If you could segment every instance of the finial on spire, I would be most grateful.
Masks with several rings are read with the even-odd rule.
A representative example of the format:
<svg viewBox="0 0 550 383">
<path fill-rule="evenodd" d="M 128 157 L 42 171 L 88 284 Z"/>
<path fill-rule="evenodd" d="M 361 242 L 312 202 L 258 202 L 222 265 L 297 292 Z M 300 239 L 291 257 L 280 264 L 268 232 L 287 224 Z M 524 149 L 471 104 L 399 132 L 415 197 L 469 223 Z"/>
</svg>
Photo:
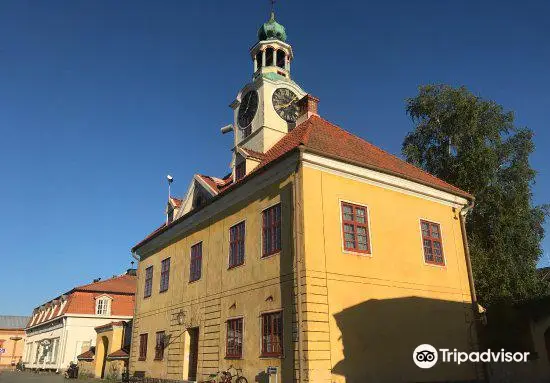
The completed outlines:
<svg viewBox="0 0 550 383">
<path fill-rule="evenodd" d="M 275 13 L 274 8 L 276 0 L 270 0 L 271 5 L 270 20 L 275 20 Z"/>
</svg>

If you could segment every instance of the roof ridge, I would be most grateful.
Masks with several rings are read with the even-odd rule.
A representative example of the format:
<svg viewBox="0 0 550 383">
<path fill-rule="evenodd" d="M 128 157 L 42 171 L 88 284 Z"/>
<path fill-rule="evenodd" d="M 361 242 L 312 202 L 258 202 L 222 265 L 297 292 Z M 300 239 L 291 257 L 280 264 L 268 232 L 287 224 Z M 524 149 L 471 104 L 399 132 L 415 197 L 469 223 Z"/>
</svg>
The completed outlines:
<svg viewBox="0 0 550 383">
<path fill-rule="evenodd" d="M 75 287 L 73 290 L 77 291 L 77 290 L 97 284 L 100 284 L 109 281 L 122 278 L 128 276 L 128 274 L 124 273 L 125 274 L 116 275 L 106 279 L 101 279 L 95 282 Z"/>
<path fill-rule="evenodd" d="M 381 148 L 378 146 L 359 136 L 354 134 L 339 126 L 319 116 L 311 116 L 318 118 L 323 121 L 335 128 L 339 129 L 344 132 L 348 135 L 354 138 L 359 139 L 363 141 L 369 145 L 375 150 L 390 156 L 402 162 L 407 165 L 415 168 L 427 175 L 431 177 L 435 178 L 452 187 L 460 189 L 458 186 L 451 184 L 444 180 L 438 177 L 415 165 L 410 163 L 394 154 Z"/>
</svg>

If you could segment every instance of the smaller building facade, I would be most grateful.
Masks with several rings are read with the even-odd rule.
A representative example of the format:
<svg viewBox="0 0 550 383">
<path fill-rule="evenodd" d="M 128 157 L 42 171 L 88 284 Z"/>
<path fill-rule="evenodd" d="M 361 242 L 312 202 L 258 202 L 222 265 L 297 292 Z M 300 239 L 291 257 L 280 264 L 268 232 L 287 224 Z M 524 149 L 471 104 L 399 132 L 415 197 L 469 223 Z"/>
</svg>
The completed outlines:
<svg viewBox="0 0 550 383">
<path fill-rule="evenodd" d="M 131 340 L 131 321 L 116 321 L 95 328 L 96 335 L 95 345 L 77 357 L 79 369 L 79 375 L 84 377 L 107 378 L 113 380 L 120 380 L 123 373 L 128 371 L 129 352 Z"/>
<path fill-rule="evenodd" d="M 135 270 L 131 269 L 124 274 L 104 280 L 96 280 L 89 284 L 77 287 L 43 304 L 35 309 L 25 329 L 26 337 L 23 361 L 26 367 L 32 369 L 55 370 L 65 370 L 71 362 L 77 363 L 77 356 L 95 346 L 97 335 L 95 328 L 118 321 L 127 321 L 132 318 L 135 300 L 136 279 Z"/>
<path fill-rule="evenodd" d="M 20 361 L 23 355 L 23 350 L 25 339 L 25 333 L 24 328 L 30 317 L 22 316 L 0 316 L 0 369 L 14 368 L 16 364 Z"/>
</svg>

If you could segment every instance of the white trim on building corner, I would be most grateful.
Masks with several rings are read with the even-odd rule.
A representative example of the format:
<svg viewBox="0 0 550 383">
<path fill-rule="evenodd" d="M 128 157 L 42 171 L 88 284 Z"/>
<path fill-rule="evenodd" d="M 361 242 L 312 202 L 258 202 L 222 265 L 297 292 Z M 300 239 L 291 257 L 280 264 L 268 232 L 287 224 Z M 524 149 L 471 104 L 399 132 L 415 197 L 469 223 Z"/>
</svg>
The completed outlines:
<svg viewBox="0 0 550 383">
<path fill-rule="evenodd" d="M 304 167 L 311 168 L 369 184 L 391 190 L 436 202 L 444 204 L 452 207 L 459 208 L 468 204 L 467 199 L 452 194 L 432 187 L 398 177 L 362 167 L 331 159 L 315 154 L 304 152 L 303 157 Z"/>
</svg>

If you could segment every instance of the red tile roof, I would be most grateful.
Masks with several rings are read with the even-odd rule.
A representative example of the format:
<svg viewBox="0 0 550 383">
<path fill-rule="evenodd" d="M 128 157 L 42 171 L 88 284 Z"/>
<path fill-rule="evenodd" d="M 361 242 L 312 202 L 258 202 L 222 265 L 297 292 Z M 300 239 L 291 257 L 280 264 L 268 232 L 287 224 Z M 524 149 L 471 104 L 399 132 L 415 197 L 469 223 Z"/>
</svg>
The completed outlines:
<svg viewBox="0 0 550 383">
<path fill-rule="evenodd" d="M 197 176 L 211 188 L 214 193 L 217 193 L 219 190 L 218 186 L 219 184 L 215 181 L 213 177 L 207 176 L 208 175 L 197 174 Z"/>
<path fill-rule="evenodd" d="M 95 356 L 95 347 L 91 347 L 90 349 L 79 355 L 77 357 L 78 360 L 93 360 Z"/>
<path fill-rule="evenodd" d="M 123 326 L 125 322 L 123 321 L 114 321 L 100 326 L 98 326 L 94 328 L 96 331 L 101 329 L 110 327 L 115 326 Z"/>
<path fill-rule="evenodd" d="M 124 274 L 119 276 L 89 284 L 76 287 L 63 295 L 67 298 L 62 310 L 62 305 L 59 298 L 49 302 L 44 306 L 53 305 L 53 315 L 50 310 L 46 316 L 44 311 L 40 312 L 40 308 L 35 309 L 32 316 L 26 328 L 55 319 L 66 314 L 87 314 L 91 315 L 95 314 L 95 302 L 96 298 L 103 294 L 108 295 L 113 299 L 111 306 L 111 315 L 116 316 L 133 316 L 133 312 L 137 279 L 135 275 Z M 35 314 L 38 315 L 37 319 L 33 319 Z"/>
<path fill-rule="evenodd" d="M 265 158 L 257 168 L 260 168 L 302 144 L 306 150 L 317 152 L 321 155 L 337 159 L 375 170 L 395 175 L 460 196 L 471 198 L 472 195 L 383 150 L 361 138 L 350 133 L 318 116 L 314 115 L 298 126 L 278 142 L 265 154 Z"/>
<path fill-rule="evenodd" d="M 101 294 L 89 292 L 74 291 L 76 292 L 71 293 L 63 314 L 67 313 L 80 314 L 87 314 L 91 315 L 95 314 L 96 300 Z M 135 299 L 134 295 L 111 293 L 113 294 L 107 294 L 114 299 L 111 304 L 111 316 L 133 316 L 133 311 Z"/>
<path fill-rule="evenodd" d="M 238 185 L 244 183 L 254 175 L 264 170 L 268 165 L 292 151 L 302 147 L 307 151 L 313 152 L 324 156 L 400 177 L 463 197 L 471 199 L 472 195 L 385 151 L 359 137 L 354 135 L 316 115 L 312 115 L 309 119 L 299 125 L 281 139 L 263 155 L 261 162 L 254 170 L 238 181 L 233 183 L 230 174 L 225 184 L 221 187 L 215 183 L 212 177 L 201 175 L 199 176 L 215 190 L 219 190 L 218 197 L 228 192 Z M 172 222 L 168 225 L 163 225 L 133 247 L 131 251 L 134 251 L 168 228 L 174 225 L 194 212 L 192 211 Z"/>
<path fill-rule="evenodd" d="M 241 147 L 240 149 L 248 155 L 248 157 L 251 157 L 260 160 L 260 161 L 264 159 L 265 155 L 264 153 L 259 152 L 246 148 Z"/>
<path fill-rule="evenodd" d="M 171 196 L 170 198 L 170 202 L 177 208 L 181 206 L 182 202 L 183 202 L 182 199 L 181 199 Z"/>
<path fill-rule="evenodd" d="M 104 280 L 102 280 L 85 285 L 74 288 L 73 290 L 78 291 L 89 291 L 111 293 L 135 294 L 136 290 L 136 283 L 137 277 L 132 275 L 125 274 L 123 275 Z"/>
<path fill-rule="evenodd" d="M 108 354 L 107 358 L 113 358 L 120 359 L 124 359 L 129 357 L 129 354 L 127 350 L 123 349 L 119 349 L 119 350 L 113 352 L 109 354 Z"/>
</svg>

